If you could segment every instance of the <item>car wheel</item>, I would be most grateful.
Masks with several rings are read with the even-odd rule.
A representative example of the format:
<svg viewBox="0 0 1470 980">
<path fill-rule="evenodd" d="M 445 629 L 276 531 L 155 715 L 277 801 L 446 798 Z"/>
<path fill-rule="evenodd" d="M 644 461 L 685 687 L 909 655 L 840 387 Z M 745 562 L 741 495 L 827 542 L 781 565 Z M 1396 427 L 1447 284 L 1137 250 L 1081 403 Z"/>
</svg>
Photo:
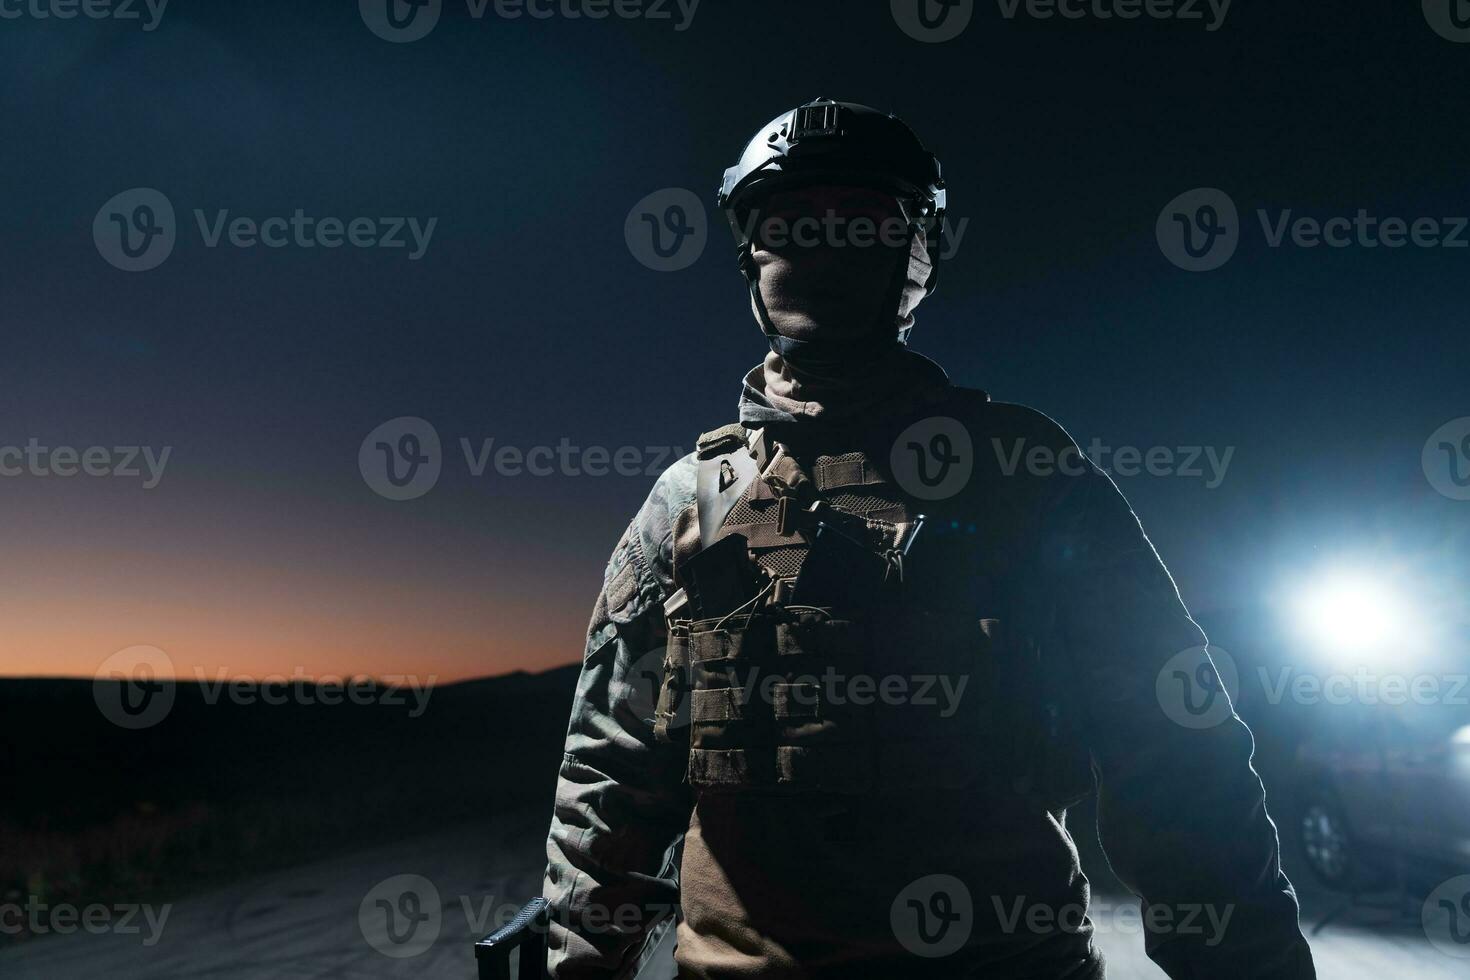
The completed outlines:
<svg viewBox="0 0 1470 980">
<path fill-rule="evenodd" d="M 1350 890 L 1357 881 L 1360 869 L 1357 851 L 1352 834 L 1341 806 L 1330 791 L 1314 787 L 1306 793 L 1298 812 L 1297 833 L 1301 855 L 1314 877 L 1325 886 L 1340 891 Z"/>
</svg>

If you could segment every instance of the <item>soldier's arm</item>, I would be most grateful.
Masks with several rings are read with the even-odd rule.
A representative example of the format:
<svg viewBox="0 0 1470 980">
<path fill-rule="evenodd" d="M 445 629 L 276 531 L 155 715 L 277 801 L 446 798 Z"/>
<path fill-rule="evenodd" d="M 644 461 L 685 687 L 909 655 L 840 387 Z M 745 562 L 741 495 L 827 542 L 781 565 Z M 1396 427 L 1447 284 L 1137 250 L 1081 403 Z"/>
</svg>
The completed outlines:
<svg viewBox="0 0 1470 980">
<path fill-rule="evenodd" d="M 669 497 L 678 495 L 681 472 L 668 472 L 614 549 L 589 628 L 582 669 L 572 708 L 547 846 L 548 864 L 542 892 L 551 904 L 548 967 L 555 978 L 612 978 L 637 951 L 651 923 L 677 906 L 679 888 L 667 862 L 687 825 L 689 806 L 682 753 L 653 738 L 652 719 L 665 631 L 662 606 L 669 585 L 661 555 L 667 547 Z"/>
<path fill-rule="evenodd" d="M 1190 617 L 1173 582 L 1121 493 L 1108 477 L 1089 465 L 1082 476 L 1053 476 L 1048 492 L 1052 502 L 1041 535 L 1045 567 L 1055 587 L 1067 662 L 1098 782 L 1098 827 L 1109 862 L 1121 880 L 1141 898 L 1148 955 L 1176 980 L 1306 980 L 1315 976 L 1310 951 L 1299 929 L 1296 896 L 1281 869 L 1277 832 L 1266 811 L 1263 786 L 1251 763 L 1254 739 L 1221 690 L 1212 709 L 1197 679 L 1213 677 L 1202 650 L 1206 638 Z"/>
</svg>

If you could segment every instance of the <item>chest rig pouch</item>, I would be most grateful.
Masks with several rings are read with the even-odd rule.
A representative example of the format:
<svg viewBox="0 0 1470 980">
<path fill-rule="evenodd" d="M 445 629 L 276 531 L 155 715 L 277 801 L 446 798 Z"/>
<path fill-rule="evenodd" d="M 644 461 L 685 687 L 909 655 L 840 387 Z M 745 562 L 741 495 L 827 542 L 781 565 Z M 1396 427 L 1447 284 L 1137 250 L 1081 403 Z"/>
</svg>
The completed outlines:
<svg viewBox="0 0 1470 980">
<path fill-rule="evenodd" d="M 680 589 L 666 605 L 670 638 L 655 722 L 658 738 L 688 744 L 688 783 L 704 792 L 890 792 L 913 788 L 962 789 L 989 775 L 997 744 L 996 677 L 1002 634 L 998 622 L 956 601 L 931 602 L 904 564 L 925 520 L 867 451 L 795 455 L 787 446 L 736 425 L 700 438 L 697 503 L 698 527 L 676 534 L 675 557 Z"/>
</svg>

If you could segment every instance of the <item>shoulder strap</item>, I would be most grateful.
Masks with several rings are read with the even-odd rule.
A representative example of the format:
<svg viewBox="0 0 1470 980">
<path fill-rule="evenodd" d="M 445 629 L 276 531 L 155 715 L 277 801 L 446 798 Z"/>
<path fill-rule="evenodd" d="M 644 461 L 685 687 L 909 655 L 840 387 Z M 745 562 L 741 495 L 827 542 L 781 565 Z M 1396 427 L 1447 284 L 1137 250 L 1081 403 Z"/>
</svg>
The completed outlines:
<svg viewBox="0 0 1470 980">
<path fill-rule="evenodd" d="M 701 435 L 697 443 L 696 501 L 701 549 L 713 543 L 725 519 L 758 474 L 758 466 L 751 446 L 752 432 L 739 423 L 734 423 Z"/>
</svg>

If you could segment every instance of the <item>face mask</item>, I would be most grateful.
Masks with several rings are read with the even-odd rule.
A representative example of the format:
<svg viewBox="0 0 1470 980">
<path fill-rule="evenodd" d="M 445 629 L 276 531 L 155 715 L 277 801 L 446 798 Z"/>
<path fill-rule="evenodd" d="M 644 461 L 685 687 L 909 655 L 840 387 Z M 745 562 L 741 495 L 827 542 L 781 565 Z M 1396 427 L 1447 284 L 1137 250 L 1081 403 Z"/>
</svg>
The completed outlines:
<svg viewBox="0 0 1470 980">
<path fill-rule="evenodd" d="M 927 294 L 930 262 L 922 231 L 918 232 L 906 253 L 884 255 L 884 263 L 852 262 L 842 255 L 834 261 L 803 256 L 795 261 L 758 248 L 751 253 L 760 276 L 757 290 L 752 292 L 753 312 L 767 334 L 772 349 L 795 368 L 815 374 L 832 374 L 850 370 L 880 359 L 901 347 L 914 322 L 913 312 Z"/>
<path fill-rule="evenodd" d="M 866 217 L 875 223 L 901 221 L 895 201 L 865 190 L 846 197 L 841 189 L 819 189 L 795 203 L 774 196 L 766 207 L 750 256 L 759 280 L 752 294 L 753 311 L 775 350 L 794 368 L 821 373 L 842 372 L 886 356 L 899 347 L 913 321 L 913 310 L 924 297 L 930 264 L 923 233 L 889 224 L 887 235 L 869 235 L 867 241 L 843 240 L 855 218 Z M 817 215 L 825 215 L 837 232 L 823 231 Z M 813 195 L 818 205 L 833 201 L 842 207 L 813 208 Z M 808 214 L 805 239 L 797 222 Z"/>
</svg>

